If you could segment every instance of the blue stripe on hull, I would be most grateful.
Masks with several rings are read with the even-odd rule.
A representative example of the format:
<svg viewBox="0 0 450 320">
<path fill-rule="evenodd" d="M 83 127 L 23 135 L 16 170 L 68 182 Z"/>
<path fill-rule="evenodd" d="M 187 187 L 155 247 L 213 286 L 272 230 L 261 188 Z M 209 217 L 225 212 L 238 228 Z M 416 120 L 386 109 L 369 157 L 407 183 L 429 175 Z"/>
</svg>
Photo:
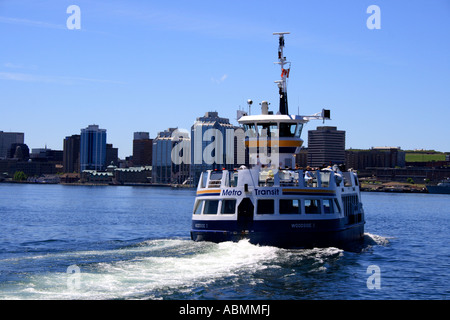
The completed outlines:
<svg viewBox="0 0 450 320">
<path fill-rule="evenodd" d="M 285 248 L 301 248 L 324 247 L 335 246 L 333 247 L 343 248 L 350 242 L 362 239 L 364 232 L 364 222 L 355 223 L 350 225 L 346 224 L 348 220 L 344 218 L 343 219 L 321 220 L 295 220 L 257 221 L 249 222 L 246 227 L 236 221 L 206 221 L 196 220 L 192 221 L 191 239 L 195 241 L 209 241 L 213 242 L 236 241 L 247 239 L 253 244 L 274 246 Z"/>
</svg>

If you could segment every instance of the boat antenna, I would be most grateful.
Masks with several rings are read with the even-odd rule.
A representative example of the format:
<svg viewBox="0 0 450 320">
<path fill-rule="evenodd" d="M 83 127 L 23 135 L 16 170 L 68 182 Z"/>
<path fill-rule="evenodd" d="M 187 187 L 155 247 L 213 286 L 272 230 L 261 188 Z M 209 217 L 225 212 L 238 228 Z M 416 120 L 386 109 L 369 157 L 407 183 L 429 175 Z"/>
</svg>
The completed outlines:
<svg viewBox="0 0 450 320">
<path fill-rule="evenodd" d="M 280 114 L 288 114 L 287 86 L 287 79 L 289 76 L 290 68 L 290 62 L 286 62 L 286 58 L 283 53 L 284 45 L 284 34 L 290 34 L 290 32 L 274 32 L 273 35 L 279 35 L 278 59 L 279 61 L 274 63 L 281 65 L 281 80 L 274 81 L 276 82 L 279 89 L 280 101 L 279 110 Z M 287 63 L 289 66 L 287 69 L 284 67 Z"/>
</svg>

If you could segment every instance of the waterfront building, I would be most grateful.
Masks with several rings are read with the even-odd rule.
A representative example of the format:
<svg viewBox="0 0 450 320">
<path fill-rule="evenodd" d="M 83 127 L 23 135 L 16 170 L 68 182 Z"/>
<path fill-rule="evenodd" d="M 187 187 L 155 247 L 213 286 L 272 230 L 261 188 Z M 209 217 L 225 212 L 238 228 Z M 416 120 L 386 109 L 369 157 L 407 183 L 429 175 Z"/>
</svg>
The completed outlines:
<svg viewBox="0 0 450 320">
<path fill-rule="evenodd" d="M 242 157 L 238 157 L 237 143 L 237 139 L 234 134 L 239 127 L 234 126 L 230 123 L 228 118 L 219 117 L 218 112 L 206 112 L 203 117 L 198 117 L 191 128 L 191 177 L 195 186 L 202 172 L 207 170 L 224 168 L 228 170 L 232 170 L 240 165 L 245 163 L 245 149 L 242 148 Z"/>
<path fill-rule="evenodd" d="M 172 150 L 180 143 L 184 144 L 183 152 L 189 153 L 182 155 L 184 160 L 189 160 L 190 154 L 190 139 L 188 133 L 186 133 L 181 136 L 176 133 L 177 128 L 171 128 L 158 133 L 155 139 L 153 139 L 152 162 L 152 183 L 173 184 L 182 184 L 189 180 L 189 161 L 185 161 L 178 163 L 172 161 Z"/>
<path fill-rule="evenodd" d="M 152 164 L 152 160 L 153 140 L 149 138 L 149 132 L 135 132 L 133 142 L 133 154 L 132 161 L 135 166 L 148 166 Z"/>
<path fill-rule="evenodd" d="M 337 130 L 337 127 L 327 126 L 320 126 L 315 130 L 308 130 L 308 165 L 312 167 L 319 167 L 337 164 L 344 164 L 345 160 L 345 131 Z"/>
<path fill-rule="evenodd" d="M 405 159 L 405 152 L 399 147 L 372 147 L 371 149 L 363 150 L 358 150 L 352 149 L 346 150 L 346 164 L 347 168 L 352 168 L 358 170 L 365 169 L 371 167 L 386 168 L 405 167 L 406 164 Z"/>
<path fill-rule="evenodd" d="M 139 166 L 141 167 L 119 168 L 114 169 L 114 182 L 118 184 L 142 184 L 151 182 L 151 178 L 152 166 Z"/>
<path fill-rule="evenodd" d="M 101 171 L 105 169 L 106 161 L 106 129 L 100 129 L 98 125 L 89 125 L 86 129 L 81 129 L 80 142 L 80 170 L 96 170 Z"/>
<path fill-rule="evenodd" d="M 7 158 L 12 144 L 16 143 L 19 144 L 24 144 L 24 133 L 16 132 L 6 132 L 0 131 L 0 158 Z"/>
<path fill-rule="evenodd" d="M 60 162 L 54 161 L 37 161 L 33 160 L 29 161 L 19 161 L 16 159 L 5 159 L 0 161 L 0 174 L 6 174 L 10 177 L 14 177 L 15 172 L 20 171 L 24 172 L 27 177 L 38 176 L 38 177 L 44 174 L 53 174 L 62 173 L 62 166 Z"/>
<path fill-rule="evenodd" d="M 29 152 L 29 148 L 26 144 L 20 143 L 12 143 L 7 155 L 7 158 L 12 159 L 16 159 L 24 161 L 28 160 L 30 156 Z"/>
<path fill-rule="evenodd" d="M 53 150 L 45 146 L 44 148 L 33 148 L 31 153 L 30 155 L 30 159 L 35 162 L 55 162 L 59 164 L 62 164 L 63 160 L 63 150 Z"/>
<path fill-rule="evenodd" d="M 114 148 L 113 145 L 114 144 L 106 144 L 106 156 L 105 165 L 109 165 L 112 164 L 116 166 L 118 165 L 118 148 Z"/>
<path fill-rule="evenodd" d="M 68 136 L 64 139 L 63 144 L 63 162 L 64 172 L 69 173 L 80 173 L 80 135 L 71 135 L 73 136 Z"/>
</svg>

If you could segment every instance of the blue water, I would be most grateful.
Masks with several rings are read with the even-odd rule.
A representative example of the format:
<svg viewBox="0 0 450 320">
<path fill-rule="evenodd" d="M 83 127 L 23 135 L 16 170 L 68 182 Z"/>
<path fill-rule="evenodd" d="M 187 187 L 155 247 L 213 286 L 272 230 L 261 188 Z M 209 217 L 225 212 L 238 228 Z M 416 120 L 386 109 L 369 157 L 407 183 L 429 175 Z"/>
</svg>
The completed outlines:
<svg viewBox="0 0 450 320">
<path fill-rule="evenodd" d="M 450 195 L 362 193 L 367 222 L 364 246 L 355 253 L 333 248 L 290 250 L 252 245 L 247 242 L 214 244 L 192 242 L 189 237 L 191 211 L 195 194 L 194 190 L 144 187 L 82 186 L 14 184 L 2 183 L 0 187 L 0 299 L 274 299 L 450 299 L 450 250 L 449 245 Z M 373 265 L 379 270 L 372 274 Z"/>
</svg>

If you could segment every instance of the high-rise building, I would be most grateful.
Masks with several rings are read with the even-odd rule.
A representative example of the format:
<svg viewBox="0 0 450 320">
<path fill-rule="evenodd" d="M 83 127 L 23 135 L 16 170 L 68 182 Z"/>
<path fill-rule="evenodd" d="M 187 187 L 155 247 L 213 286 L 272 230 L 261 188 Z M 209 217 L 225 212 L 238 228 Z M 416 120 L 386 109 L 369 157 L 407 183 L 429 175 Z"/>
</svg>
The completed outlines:
<svg viewBox="0 0 450 320">
<path fill-rule="evenodd" d="M 312 167 L 319 167 L 337 164 L 345 164 L 345 131 L 337 130 L 337 127 L 325 126 L 321 126 L 314 130 L 308 130 L 308 165 Z"/>
<path fill-rule="evenodd" d="M 153 139 L 149 138 L 149 132 L 135 132 L 133 142 L 133 156 L 132 161 L 135 166 L 148 166 L 152 165 L 152 159 Z"/>
<path fill-rule="evenodd" d="M 81 171 L 86 170 L 94 170 L 101 171 L 105 169 L 106 165 L 106 129 L 100 129 L 98 125 L 89 125 L 86 129 L 81 129 L 80 146 L 80 167 Z"/>
<path fill-rule="evenodd" d="M 16 143 L 19 144 L 24 144 L 24 133 L 14 132 L 6 132 L 0 131 L 0 158 L 7 158 L 12 144 Z"/>
<path fill-rule="evenodd" d="M 64 172 L 69 173 L 80 173 L 80 135 L 71 135 L 73 136 L 68 136 L 64 139 L 63 144 L 63 160 Z"/>
<path fill-rule="evenodd" d="M 180 135 L 174 134 L 177 129 L 175 128 L 168 128 L 170 129 L 158 133 L 155 139 L 153 139 L 152 164 L 152 182 L 155 183 L 166 183 L 164 184 L 173 183 L 181 184 L 189 179 L 189 171 L 190 145 L 188 134 L 184 135 Z M 179 143 L 183 143 L 184 149 L 180 148 L 178 155 L 188 161 L 178 161 L 178 159 L 174 162 L 172 158 L 172 151 Z M 186 152 L 189 154 L 180 155 L 181 152 Z"/>
<path fill-rule="evenodd" d="M 112 165 L 117 166 L 118 164 L 118 148 L 114 148 L 113 145 L 114 144 L 106 144 L 106 158 L 105 162 L 106 166 Z"/>
<path fill-rule="evenodd" d="M 212 169 L 221 169 L 223 168 L 231 170 L 241 164 L 245 164 L 245 149 L 242 147 L 242 157 L 237 157 L 237 146 L 235 132 L 236 127 L 229 123 L 229 118 L 222 118 L 218 116 L 218 112 L 206 112 L 204 117 L 198 117 L 191 128 L 191 177 L 195 186 L 202 172 Z"/>
</svg>

